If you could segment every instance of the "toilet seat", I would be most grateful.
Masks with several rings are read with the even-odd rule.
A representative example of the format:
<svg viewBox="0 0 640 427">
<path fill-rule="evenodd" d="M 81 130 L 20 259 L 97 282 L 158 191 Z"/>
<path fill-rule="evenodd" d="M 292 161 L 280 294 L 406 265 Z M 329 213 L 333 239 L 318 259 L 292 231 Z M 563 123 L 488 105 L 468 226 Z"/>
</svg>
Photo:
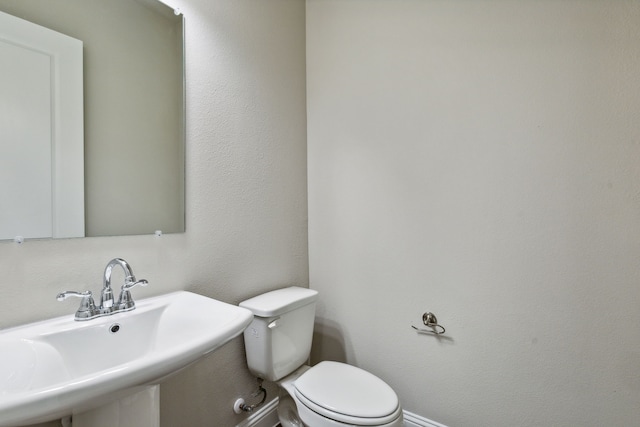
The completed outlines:
<svg viewBox="0 0 640 427">
<path fill-rule="evenodd" d="M 401 416 L 401 410 L 397 396 L 391 387 L 374 375 L 362 369 L 342 363 L 325 361 L 309 369 L 294 381 L 294 390 L 296 398 L 309 409 L 322 416 L 341 423 L 364 426 L 377 426 L 389 424 Z"/>
</svg>

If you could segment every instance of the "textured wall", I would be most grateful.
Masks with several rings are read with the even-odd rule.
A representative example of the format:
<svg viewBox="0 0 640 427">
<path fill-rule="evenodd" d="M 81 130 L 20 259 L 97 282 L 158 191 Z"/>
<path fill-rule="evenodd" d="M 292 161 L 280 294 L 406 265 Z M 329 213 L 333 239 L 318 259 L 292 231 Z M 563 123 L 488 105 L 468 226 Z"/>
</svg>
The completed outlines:
<svg viewBox="0 0 640 427">
<path fill-rule="evenodd" d="M 640 404 L 640 328 L 636 327 L 640 300 L 640 2 L 552 1 L 307 0 L 307 60 L 310 286 L 321 292 L 315 356 L 346 359 L 381 376 L 397 390 L 406 409 L 450 426 L 636 426 Z M 434 311 L 448 331 L 442 338 L 415 334 L 411 328 L 426 310 Z"/>
<path fill-rule="evenodd" d="M 173 235 L 90 238 L 52 241 L 28 241 L 22 245 L 0 242 L 0 282 L 3 292 L 0 302 L 0 327 L 4 328 L 25 322 L 74 313 L 76 302 L 56 302 L 55 294 L 64 289 L 100 290 L 103 267 L 112 258 L 118 256 L 129 261 L 138 277 L 148 279 L 151 285 L 136 292 L 138 298 L 181 289 L 191 290 L 233 304 L 264 291 L 287 285 L 306 285 L 308 281 L 307 252 L 305 73 L 304 3 L 296 0 L 272 0 L 265 2 L 246 0 L 185 0 L 171 3 L 184 11 L 186 23 L 187 122 L 186 233 Z M 234 426 L 243 418 L 232 412 L 233 401 L 254 391 L 255 383 L 246 368 L 243 345 L 240 338 L 168 381 L 161 390 L 163 426 Z"/>
</svg>

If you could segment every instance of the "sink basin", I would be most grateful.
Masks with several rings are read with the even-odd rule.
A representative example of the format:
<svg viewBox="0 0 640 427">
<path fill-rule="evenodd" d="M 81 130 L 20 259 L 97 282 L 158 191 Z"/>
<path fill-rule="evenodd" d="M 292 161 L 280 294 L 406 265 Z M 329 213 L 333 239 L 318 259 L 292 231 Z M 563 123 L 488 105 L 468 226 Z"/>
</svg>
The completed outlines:
<svg viewBox="0 0 640 427">
<path fill-rule="evenodd" d="M 254 317 L 249 310 L 185 291 L 181 291 L 137 301 L 135 310 L 82 322 L 74 321 L 73 314 L 0 331 L 0 427 L 28 425 L 63 417 L 77 411 L 90 409 L 117 399 L 125 392 L 141 386 L 157 384 L 164 378 L 213 351 L 243 332 Z"/>
</svg>

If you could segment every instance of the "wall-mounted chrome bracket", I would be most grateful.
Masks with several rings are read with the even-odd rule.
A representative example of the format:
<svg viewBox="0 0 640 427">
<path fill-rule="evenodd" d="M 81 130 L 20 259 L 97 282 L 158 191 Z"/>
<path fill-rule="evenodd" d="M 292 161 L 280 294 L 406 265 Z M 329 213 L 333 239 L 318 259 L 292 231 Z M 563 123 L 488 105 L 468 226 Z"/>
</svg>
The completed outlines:
<svg viewBox="0 0 640 427">
<path fill-rule="evenodd" d="M 440 335 L 445 333 L 445 329 L 442 325 L 438 324 L 438 320 L 434 314 L 430 312 L 425 312 L 422 317 L 423 324 L 432 329 L 430 330 L 426 329 L 417 327 L 412 325 L 412 328 L 418 332 L 418 333 Z"/>
</svg>

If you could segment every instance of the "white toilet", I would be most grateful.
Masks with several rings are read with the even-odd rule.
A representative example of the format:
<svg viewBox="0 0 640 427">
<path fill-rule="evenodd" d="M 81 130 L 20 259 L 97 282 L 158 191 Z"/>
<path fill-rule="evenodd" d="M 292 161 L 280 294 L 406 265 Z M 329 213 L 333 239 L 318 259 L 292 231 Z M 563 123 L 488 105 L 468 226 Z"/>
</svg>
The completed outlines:
<svg viewBox="0 0 640 427">
<path fill-rule="evenodd" d="M 257 377 L 276 382 L 280 387 L 278 413 L 282 427 L 343 427 L 354 426 L 403 427 L 402 410 L 396 393 L 383 381 L 369 372 L 344 363 L 325 361 L 311 367 L 305 364 L 309 357 L 313 332 L 317 291 L 298 287 L 289 287 L 260 295 L 240 303 L 241 306 L 254 312 L 254 320 L 244 332 L 244 338 L 249 370 Z"/>
</svg>

